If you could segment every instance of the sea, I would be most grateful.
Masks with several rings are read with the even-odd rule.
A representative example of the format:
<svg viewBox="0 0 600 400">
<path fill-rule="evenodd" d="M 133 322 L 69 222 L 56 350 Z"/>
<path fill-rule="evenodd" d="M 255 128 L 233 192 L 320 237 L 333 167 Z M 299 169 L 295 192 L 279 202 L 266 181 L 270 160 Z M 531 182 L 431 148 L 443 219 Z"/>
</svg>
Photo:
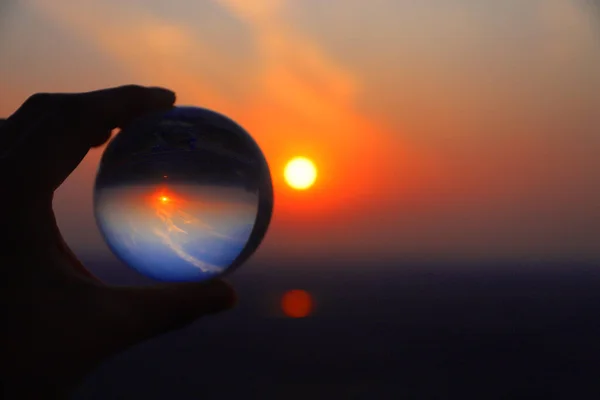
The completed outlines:
<svg viewBox="0 0 600 400">
<path fill-rule="evenodd" d="M 280 261 L 251 260 L 227 278 L 239 293 L 239 304 L 231 311 L 203 318 L 185 328 L 142 343 L 108 360 L 91 373 L 74 394 L 73 399 L 347 399 L 588 399 L 600 397 L 600 264 L 592 262 L 552 262 L 472 263 L 467 266 L 456 263 L 410 263 L 400 260 L 378 260 L 355 262 L 307 259 Z M 88 257 L 84 260 L 91 270 L 107 282 L 119 284 L 145 284 L 147 280 L 113 259 Z M 313 300 L 311 314 L 302 318 L 288 318 L 281 308 L 281 299 L 286 292 L 295 289 L 307 291 Z"/>
</svg>

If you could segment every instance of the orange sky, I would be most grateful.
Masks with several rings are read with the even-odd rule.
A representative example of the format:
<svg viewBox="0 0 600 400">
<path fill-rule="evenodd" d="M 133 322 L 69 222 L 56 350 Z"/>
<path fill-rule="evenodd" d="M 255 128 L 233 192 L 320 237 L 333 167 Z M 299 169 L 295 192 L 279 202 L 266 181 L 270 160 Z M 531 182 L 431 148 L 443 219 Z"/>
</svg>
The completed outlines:
<svg viewBox="0 0 600 400">
<path fill-rule="evenodd" d="M 258 141 L 271 165 L 276 191 L 276 208 L 271 231 L 259 253 L 265 256 L 290 257 L 328 256 L 421 258 L 431 260 L 534 259 L 600 260 L 600 156 L 600 24 L 579 0 L 513 0 L 474 3 L 466 0 L 441 0 L 434 3 L 385 0 L 339 2 L 276 0 L 153 1 L 25 0 L 5 9 L 1 22 L 0 113 L 8 115 L 30 94 L 37 91 L 81 91 L 127 83 L 169 86 L 178 93 L 179 103 L 210 107 L 239 121 Z M 107 251 L 94 226 L 91 199 L 92 183 L 101 150 L 93 151 L 57 194 L 56 207 L 60 225 L 76 252 Z M 319 178 L 313 189 L 300 193 L 283 185 L 284 162 L 297 154 L 311 157 L 319 167 Z"/>
</svg>

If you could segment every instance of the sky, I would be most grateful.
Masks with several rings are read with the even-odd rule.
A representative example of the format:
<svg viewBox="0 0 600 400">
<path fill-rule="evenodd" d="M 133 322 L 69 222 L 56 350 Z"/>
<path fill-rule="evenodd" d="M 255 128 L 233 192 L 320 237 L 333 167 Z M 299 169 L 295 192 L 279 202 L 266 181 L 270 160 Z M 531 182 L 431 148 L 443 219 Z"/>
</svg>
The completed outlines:
<svg viewBox="0 0 600 400">
<path fill-rule="evenodd" d="M 275 208 L 271 228 L 256 256 L 275 259 L 414 260 L 484 264 L 491 261 L 600 262 L 600 48 L 600 8 L 591 0 L 506 0 L 498 2 L 469 0 L 355 0 L 333 1 L 309 0 L 128 0 L 26 0 L 6 2 L 0 10 L 0 114 L 8 116 L 32 93 L 85 91 L 128 83 L 167 86 L 178 93 L 178 104 L 204 106 L 228 115 L 246 128 L 259 143 L 270 165 L 275 187 Z M 109 254 L 93 220 L 92 184 L 102 149 L 93 150 L 55 195 L 55 211 L 64 236 L 77 254 Z M 284 185 L 284 164 L 293 156 L 309 156 L 320 170 L 316 186 L 300 193 Z"/>
</svg>

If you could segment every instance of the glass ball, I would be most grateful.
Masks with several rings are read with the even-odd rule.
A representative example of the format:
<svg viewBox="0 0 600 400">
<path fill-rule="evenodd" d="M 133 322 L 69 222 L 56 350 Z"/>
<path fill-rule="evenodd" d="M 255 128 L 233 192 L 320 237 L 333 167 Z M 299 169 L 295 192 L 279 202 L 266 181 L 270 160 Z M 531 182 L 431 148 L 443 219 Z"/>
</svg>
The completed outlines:
<svg viewBox="0 0 600 400">
<path fill-rule="evenodd" d="M 273 205 L 273 192 L 270 172 L 265 157 L 255 141 L 244 129 L 227 117 L 211 110 L 195 107 L 175 107 L 170 110 L 145 116 L 133 122 L 113 138 L 104 151 L 97 174 L 94 192 L 94 205 L 96 222 L 107 244 L 118 258 L 142 274 L 159 281 L 204 281 L 230 272 L 242 264 L 258 248 L 269 226 Z"/>
</svg>

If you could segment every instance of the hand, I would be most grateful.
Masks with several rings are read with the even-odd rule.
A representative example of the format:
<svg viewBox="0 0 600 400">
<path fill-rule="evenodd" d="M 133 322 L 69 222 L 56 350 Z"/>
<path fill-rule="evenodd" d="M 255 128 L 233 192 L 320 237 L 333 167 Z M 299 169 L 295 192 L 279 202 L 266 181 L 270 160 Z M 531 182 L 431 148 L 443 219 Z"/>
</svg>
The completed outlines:
<svg viewBox="0 0 600 400">
<path fill-rule="evenodd" d="M 0 265 L 2 269 L 0 304 L 2 325 L 0 373 L 6 395 L 24 398 L 38 398 L 65 394 L 104 359 L 134 344 L 171 330 L 183 327 L 201 316 L 230 308 L 236 302 L 233 290 L 223 282 L 171 284 L 146 287 L 117 287 L 105 285 L 87 271 L 65 244 L 57 227 L 52 207 L 53 193 L 77 166 L 91 148 L 106 143 L 114 128 L 125 126 L 133 119 L 146 113 L 171 108 L 175 101 L 175 95 L 166 89 L 124 86 L 116 88 L 77 94 L 40 94 L 32 96 L 11 116 L 0 124 L 0 173 L 3 238 L 0 242 Z"/>
</svg>

